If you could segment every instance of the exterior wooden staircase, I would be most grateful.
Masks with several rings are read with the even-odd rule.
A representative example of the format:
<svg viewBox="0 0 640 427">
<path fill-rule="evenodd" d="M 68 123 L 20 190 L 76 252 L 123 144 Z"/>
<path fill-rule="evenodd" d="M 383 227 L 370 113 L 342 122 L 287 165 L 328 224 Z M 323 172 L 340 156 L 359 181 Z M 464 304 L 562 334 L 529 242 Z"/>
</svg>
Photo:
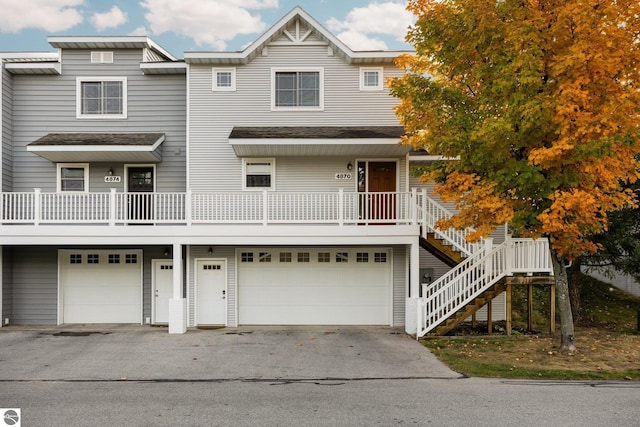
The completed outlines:
<svg viewBox="0 0 640 427">
<path fill-rule="evenodd" d="M 455 249 L 453 246 L 448 244 L 442 239 L 437 238 L 435 233 L 427 233 L 425 237 L 421 236 L 419 240 L 420 246 L 450 267 L 454 267 L 463 261 L 465 257 L 463 255 L 460 251 Z"/>
<path fill-rule="evenodd" d="M 478 297 L 465 306 L 450 317 L 443 323 L 430 332 L 430 335 L 439 336 L 445 335 L 463 322 L 506 290 L 506 286 L 503 280 L 485 291 Z"/>
</svg>

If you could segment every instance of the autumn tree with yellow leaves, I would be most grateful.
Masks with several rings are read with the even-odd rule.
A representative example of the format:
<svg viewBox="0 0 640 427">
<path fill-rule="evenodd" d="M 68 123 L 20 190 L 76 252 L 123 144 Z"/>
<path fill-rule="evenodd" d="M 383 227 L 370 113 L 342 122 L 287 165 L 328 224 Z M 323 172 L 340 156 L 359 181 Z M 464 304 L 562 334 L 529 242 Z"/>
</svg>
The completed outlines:
<svg viewBox="0 0 640 427">
<path fill-rule="evenodd" d="M 392 94 L 400 99 L 396 112 L 409 135 L 404 142 L 449 159 L 434 163 L 422 179 L 436 182 L 436 193 L 446 201 L 455 201 L 459 213 L 440 227 L 476 228 L 469 240 L 488 235 L 496 227 L 507 222 L 517 235 L 549 238 L 556 282 L 561 323 L 561 350 L 575 351 L 573 324 L 568 296 L 565 263 L 584 253 L 596 251 L 597 245 L 588 238 L 606 231 L 608 213 L 636 204 L 633 192 L 623 186 L 639 179 L 638 164 L 634 158 L 640 141 L 640 1 L 630 0 L 409 0 L 408 7 L 417 17 L 406 38 L 415 48 L 415 55 L 402 55 L 396 62 L 407 71 L 405 76 L 388 81 Z"/>
</svg>

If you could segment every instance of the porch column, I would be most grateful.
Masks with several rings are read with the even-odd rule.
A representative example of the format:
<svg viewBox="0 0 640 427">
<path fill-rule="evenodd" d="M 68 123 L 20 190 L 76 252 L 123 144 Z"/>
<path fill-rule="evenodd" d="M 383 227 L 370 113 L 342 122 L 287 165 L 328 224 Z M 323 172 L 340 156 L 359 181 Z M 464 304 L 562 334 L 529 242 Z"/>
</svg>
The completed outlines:
<svg viewBox="0 0 640 427">
<path fill-rule="evenodd" d="M 405 331 L 409 334 L 416 334 L 417 330 L 417 314 L 418 305 L 417 303 L 419 295 L 420 281 L 419 273 L 420 263 L 419 252 L 420 248 L 418 240 L 416 237 L 416 241 L 409 246 L 409 282 L 408 293 L 405 306 Z"/>
<path fill-rule="evenodd" d="M 183 284 L 182 251 L 182 244 L 173 244 L 173 296 L 169 303 L 169 334 L 182 334 L 186 332 L 187 319 L 186 318 L 186 300 L 183 296 Z"/>
<path fill-rule="evenodd" d="M 0 328 L 4 326 L 5 325 L 4 318 L 5 320 L 3 309 L 3 289 L 4 285 L 3 278 L 3 246 L 0 246 Z"/>
</svg>

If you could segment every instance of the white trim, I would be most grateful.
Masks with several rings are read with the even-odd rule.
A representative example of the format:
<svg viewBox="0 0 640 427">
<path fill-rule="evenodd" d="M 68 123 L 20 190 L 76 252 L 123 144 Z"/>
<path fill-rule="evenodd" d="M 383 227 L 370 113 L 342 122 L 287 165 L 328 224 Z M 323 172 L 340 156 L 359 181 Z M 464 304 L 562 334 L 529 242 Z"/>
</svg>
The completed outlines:
<svg viewBox="0 0 640 427">
<path fill-rule="evenodd" d="M 242 158 L 242 187 L 243 191 L 275 191 L 276 187 L 276 159 L 272 157 L 270 158 L 263 158 L 258 157 L 254 158 Z M 270 163 L 271 171 L 270 175 L 271 177 L 271 183 L 270 187 L 247 187 L 246 183 L 247 171 L 247 163 L 266 163 Z"/>
<path fill-rule="evenodd" d="M 57 48 L 94 49 L 138 49 L 149 48 L 172 61 L 178 60 L 174 56 L 147 36 L 54 36 L 50 36 L 46 39 L 50 45 Z"/>
<path fill-rule="evenodd" d="M 324 67 L 294 67 L 271 67 L 271 86 L 270 90 L 271 94 L 271 111 L 324 111 Z M 317 72 L 319 75 L 319 104 L 316 106 L 276 106 L 276 74 L 280 72 Z"/>
<path fill-rule="evenodd" d="M 47 70 L 51 72 L 43 74 L 61 74 L 61 62 L 8 62 L 3 65 L 10 73 L 12 69 L 13 70 L 39 70 L 43 71 Z"/>
<path fill-rule="evenodd" d="M 0 245 L 0 327 L 1 329 L 4 325 L 3 300 L 3 289 L 4 283 L 3 279 L 4 275 L 3 254 L 3 246 Z M 1 83 L 0 85 L 0 91 L 1 89 Z"/>
<path fill-rule="evenodd" d="M 191 125 L 190 127 L 191 117 L 191 108 L 190 104 L 191 100 L 190 89 L 191 88 L 190 83 L 191 79 L 190 72 L 190 66 L 191 65 L 187 64 L 186 77 L 186 122 L 185 133 L 186 137 L 185 142 L 186 145 L 185 150 L 185 166 L 186 178 L 185 183 L 187 192 L 191 189 L 190 183 L 191 181 L 190 164 L 191 166 L 190 155 L 190 133 Z"/>
<path fill-rule="evenodd" d="M 97 119 L 101 120 L 120 119 L 126 119 L 128 114 L 127 105 L 128 104 L 127 97 L 128 93 L 127 86 L 127 77 L 122 77 L 88 76 L 76 77 L 76 119 Z M 82 82 L 106 82 L 108 81 L 117 81 L 122 82 L 122 114 L 82 114 Z"/>
<path fill-rule="evenodd" d="M 146 145 L 41 145 L 27 146 L 27 151 L 32 152 L 154 152 L 164 141 L 166 136 L 162 135 L 152 146 Z"/>
<path fill-rule="evenodd" d="M 230 92 L 236 91 L 236 67 L 213 67 L 212 70 L 212 91 L 225 91 Z M 218 86 L 217 82 L 218 83 L 217 79 L 218 73 L 229 73 L 231 82 L 230 86 Z"/>
<path fill-rule="evenodd" d="M 182 74 L 186 73 L 187 68 L 187 64 L 183 62 L 156 62 L 152 63 L 140 63 L 140 68 L 144 74 L 153 74 L 153 72 L 161 71 L 165 71 L 167 73 L 172 72 L 178 74 Z"/>
<path fill-rule="evenodd" d="M 409 161 L 414 162 L 422 162 L 444 160 L 458 160 L 461 158 L 458 156 L 452 157 L 448 157 L 440 155 L 409 155 Z"/>
<path fill-rule="evenodd" d="M 89 163 L 56 163 L 57 174 L 56 183 L 56 192 L 63 192 L 61 184 L 62 183 L 61 170 L 63 168 L 84 168 L 84 190 L 78 192 L 82 192 L 86 193 L 89 192 Z M 66 193 L 72 193 L 75 191 L 63 191 Z"/>
<path fill-rule="evenodd" d="M 360 79 L 359 77 L 360 83 L 360 91 L 379 91 L 383 90 L 384 86 L 384 67 L 360 67 L 359 73 Z M 370 86 L 366 85 L 365 74 L 368 72 L 374 72 L 378 73 L 378 84 L 374 86 Z"/>
<path fill-rule="evenodd" d="M 198 264 L 200 262 L 214 262 L 223 264 L 224 272 L 224 280 L 225 286 L 224 290 L 225 294 L 224 313 L 224 326 L 228 326 L 228 321 L 229 281 L 227 267 L 227 258 L 194 258 L 194 265 L 193 263 L 194 273 L 193 277 L 194 283 L 194 314 L 193 318 L 194 326 L 198 326 L 197 311 L 198 279 L 198 271 L 199 273 Z"/>
<path fill-rule="evenodd" d="M 128 184 L 129 177 L 128 168 L 153 168 L 153 191 L 155 192 L 157 188 L 156 185 L 157 174 L 156 173 L 156 164 L 150 163 L 152 164 L 124 164 L 124 192 L 128 192 L 129 182 Z"/>
</svg>

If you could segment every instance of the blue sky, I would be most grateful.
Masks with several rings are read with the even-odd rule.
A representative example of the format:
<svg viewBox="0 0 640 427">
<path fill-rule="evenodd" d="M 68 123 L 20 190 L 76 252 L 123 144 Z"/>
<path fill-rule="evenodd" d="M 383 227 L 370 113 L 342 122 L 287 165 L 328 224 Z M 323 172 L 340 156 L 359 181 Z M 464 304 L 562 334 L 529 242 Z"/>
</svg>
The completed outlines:
<svg viewBox="0 0 640 427">
<path fill-rule="evenodd" d="M 354 50 L 375 50 L 379 49 L 404 50 L 412 48 L 403 41 L 407 29 L 414 17 L 405 10 L 406 1 L 395 0 L 31 0 L 0 0 L 0 52 L 23 51 L 53 51 L 46 41 L 48 35 L 88 36 L 147 35 L 177 57 L 182 58 L 184 51 L 240 51 L 298 4 L 302 8 Z"/>
</svg>

